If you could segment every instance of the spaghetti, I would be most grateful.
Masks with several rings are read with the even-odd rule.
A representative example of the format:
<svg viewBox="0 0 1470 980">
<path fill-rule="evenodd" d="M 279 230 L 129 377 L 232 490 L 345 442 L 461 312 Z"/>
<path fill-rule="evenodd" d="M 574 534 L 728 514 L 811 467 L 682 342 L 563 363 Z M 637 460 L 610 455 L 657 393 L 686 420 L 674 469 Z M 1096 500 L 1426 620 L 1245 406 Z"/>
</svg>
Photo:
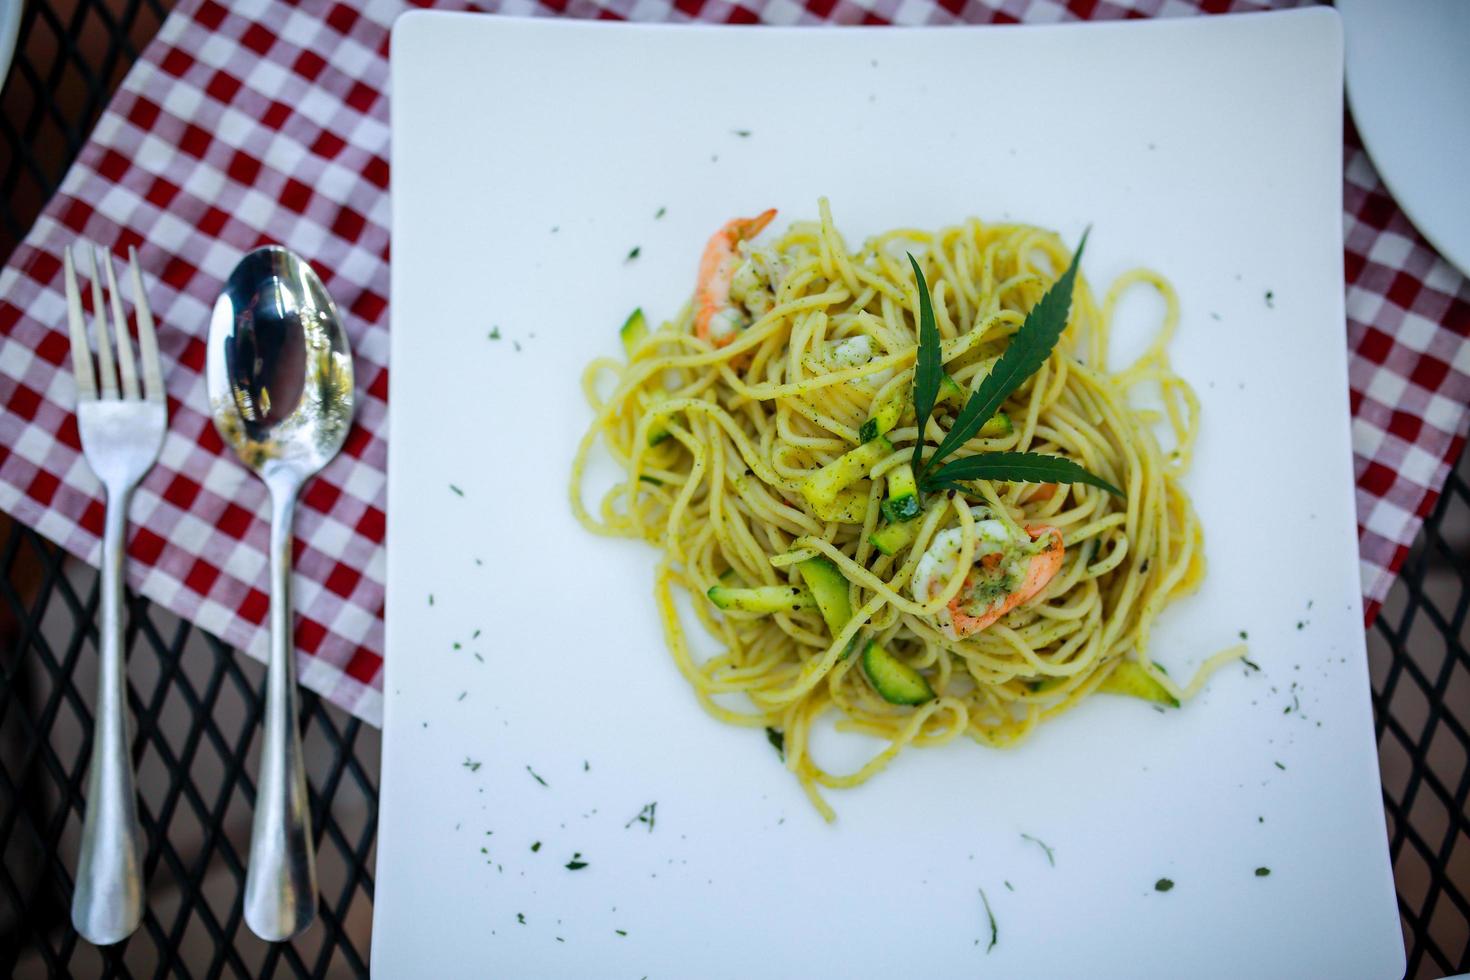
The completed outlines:
<svg viewBox="0 0 1470 980">
<path fill-rule="evenodd" d="M 964 734 L 990 746 L 1008 746 L 1101 688 L 1176 703 L 1195 692 L 1210 668 L 1244 648 L 1219 653 L 1182 689 L 1146 658 L 1151 627 L 1167 603 L 1197 588 L 1205 572 L 1202 529 L 1180 480 L 1189 467 L 1200 409 L 1192 389 L 1171 369 L 1165 349 L 1178 321 L 1178 301 L 1168 281 L 1146 269 L 1120 276 L 1099 305 L 1079 274 L 1065 331 L 1043 365 L 1008 396 L 1001 412 L 962 447 L 965 453 L 1031 451 L 1066 457 L 1124 491 L 1120 497 L 1095 486 L 973 480 L 957 490 L 924 493 L 906 521 L 885 506 L 918 438 L 938 446 L 965 395 L 978 387 L 1072 255 L 1056 234 L 1033 226 L 968 221 L 934 232 L 899 228 L 849 251 L 822 199 L 819 222 L 795 222 L 768 247 L 750 240 L 772 215 L 729 225 L 711 240 L 694 300 L 674 319 L 649 332 L 639 317 L 624 330 L 627 360 L 603 358 L 588 365 L 583 383 L 595 416 L 575 456 L 571 499 L 578 518 L 593 533 L 644 539 L 662 552 L 653 589 L 670 652 L 706 711 L 725 722 L 783 732 L 785 763 L 826 818 L 834 816 L 818 789 L 856 786 L 884 768 L 903 747 L 939 745 Z M 945 374 L 958 393 L 920 432 L 911 402 L 919 329 L 919 289 L 905 253 L 913 253 L 929 286 Z M 1109 327 L 1120 296 L 1133 286 L 1151 287 L 1165 302 L 1163 324 L 1141 357 L 1117 371 L 1108 365 Z M 839 713 L 838 728 L 880 736 L 889 745 L 854 773 L 831 773 L 811 756 L 812 726 L 828 711 Z M 582 502 L 582 482 L 589 455 L 600 442 L 623 471 L 593 516 Z M 724 650 L 698 662 L 675 600 L 677 589 L 691 593 L 694 612 Z M 1052 572 L 1036 593 L 1016 603 L 1019 579 L 1045 554 Z M 996 597 L 985 627 L 972 612 L 987 581 Z M 816 565 L 841 575 L 825 593 L 807 573 Z M 747 695 L 750 708 L 728 707 L 731 694 Z M 829 493 L 836 471 L 847 472 L 839 494 Z M 874 439 L 875 419 L 889 426 Z"/>
</svg>

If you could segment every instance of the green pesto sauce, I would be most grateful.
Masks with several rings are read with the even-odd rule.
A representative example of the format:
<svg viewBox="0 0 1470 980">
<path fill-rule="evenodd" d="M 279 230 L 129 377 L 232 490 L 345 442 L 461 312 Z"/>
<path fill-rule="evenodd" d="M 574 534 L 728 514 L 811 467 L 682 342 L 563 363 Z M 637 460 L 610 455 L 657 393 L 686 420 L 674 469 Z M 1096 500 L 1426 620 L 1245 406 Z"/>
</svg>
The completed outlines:
<svg viewBox="0 0 1470 980">
<path fill-rule="evenodd" d="M 971 590 L 967 600 L 962 607 L 967 614 L 973 616 L 981 616 L 995 605 L 1013 593 L 1021 584 L 1022 578 L 1017 561 L 1008 561 L 999 568 L 992 570 L 976 567 Z"/>
</svg>

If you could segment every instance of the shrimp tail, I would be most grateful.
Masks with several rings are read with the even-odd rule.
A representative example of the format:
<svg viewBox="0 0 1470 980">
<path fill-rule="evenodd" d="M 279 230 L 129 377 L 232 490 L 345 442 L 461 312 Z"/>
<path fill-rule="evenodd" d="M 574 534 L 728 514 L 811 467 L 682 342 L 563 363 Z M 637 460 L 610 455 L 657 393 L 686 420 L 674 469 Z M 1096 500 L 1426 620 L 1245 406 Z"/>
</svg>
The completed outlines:
<svg viewBox="0 0 1470 980">
<path fill-rule="evenodd" d="M 700 262 L 696 291 L 695 334 L 701 339 L 721 348 L 735 339 L 733 331 L 714 335 L 711 326 L 714 317 L 728 308 L 730 287 L 738 264 L 737 248 L 741 242 L 752 239 L 768 226 L 777 214 L 776 209 L 769 209 L 754 217 L 732 219 L 714 233 L 708 241 Z"/>
<path fill-rule="evenodd" d="M 964 598 L 970 594 L 973 586 L 973 572 L 967 579 L 964 587 L 948 606 L 954 632 L 959 637 L 969 636 L 986 628 L 1012 610 L 1039 595 L 1061 569 L 1065 551 L 1061 530 L 1048 525 L 1032 526 L 1028 525 L 1025 530 L 1034 541 L 1048 535 L 1052 539 L 1044 549 L 1029 560 L 1026 575 L 1020 586 L 1002 601 L 978 616 L 971 615 L 963 610 Z"/>
</svg>

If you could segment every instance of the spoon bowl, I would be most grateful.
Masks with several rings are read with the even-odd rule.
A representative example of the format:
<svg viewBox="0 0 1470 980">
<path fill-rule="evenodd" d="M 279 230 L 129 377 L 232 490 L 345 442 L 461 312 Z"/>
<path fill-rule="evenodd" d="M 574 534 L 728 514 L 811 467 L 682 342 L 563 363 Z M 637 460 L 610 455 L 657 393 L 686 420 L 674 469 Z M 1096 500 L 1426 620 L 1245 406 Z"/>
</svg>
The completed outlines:
<svg viewBox="0 0 1470 980">
<path fill-rule="evenodd" d="M 304 260 L 280 246 L 266 246 L 245 254 L 231 274 L 212 312 L 207 351 L 206 384 L 216 429 L 244 463 L 266 482 L 272 502 L 270 636 L 262 749 L 244 902 L 244 918 L 254 933 L 272 942 L 287 939 L 308 927 L 316 912 L 316 878 L 305 777 L 298 730 L 291 591 L 292 529 L 295 502 L 301 487 L 339 452 L 351 425 L 354 407 L 354 373 L 350 347 L 337 310 L 318 276 Z"/>
<path fill-rule="evenodd" d="M 214 307 L 209 336 L 206 381 L 216 428 L 241 459 L 266 480 L 302 483 L 322 468 L 339 450 L 350 428 L 354 407 L 353 360 L 337 309 L 314 270 L 295 254 L 279 246 L 264 246 L 245 255 L 235 267 Z"/>
</svg>

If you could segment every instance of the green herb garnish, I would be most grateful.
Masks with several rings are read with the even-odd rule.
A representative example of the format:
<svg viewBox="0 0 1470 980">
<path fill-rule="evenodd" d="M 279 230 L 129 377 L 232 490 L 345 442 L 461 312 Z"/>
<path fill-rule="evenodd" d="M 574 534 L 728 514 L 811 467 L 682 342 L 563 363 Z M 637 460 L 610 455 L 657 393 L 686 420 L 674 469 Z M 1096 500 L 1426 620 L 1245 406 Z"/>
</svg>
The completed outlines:
<svg viewBox="0 0 1470 980">
<path fill-rule="evenodd" d="M 994 948 L 998 941 L 998 929 L 996 920 L 994 916 L 983 888 L 980 888 L 979 891 L 987 918 L 991 934 L 990 941 L 986 950 L 987 954 Z"/>
<path fill-rule="evenodd" d="M 1273 764 L 1279 769 L 1285 771 L 1286 767 L 1280 761 L 1275 761 Z"/>
<path fill-rule="evenodd" d="M 526 765 L 526 771 L 539 783 L 544 787 L 550 786 L 547 782 L 528 765 Z"/>
<path fill-rule="evenodd" d="M 1168 892 L 1174 887 L 1174 883 L 1171 879 L 1165 878 L 1160 878 L 1155 884 L 1156 891 L 1163 892 Z"/>
<path fill-rule="evenodd" d="M 784 761 L 784 733 L 771 727 L 765 729 L 767 737 L 769 743 L 773 746 Z"/>
<path fill-rule="evenodd" d="M 927 283 L 915 258 L 910 253 L 908 257 L 915 274 L 918 290 L 920 314 L 913 397 L 918 435 L 913 449 L 912 469 L 922 475 L 922 453 L 925 429 L 934 407 L 943 374 L 941 345 L 932 309 L 932 303 Z"/>
<path fill-rule="evenodd" d="M 961 411 L 954 425 L 931 459 L 931 466 L 966 442 L 982 424 L 991 417 L 1009 395 L 1043 365 L 1066 327 L 1077 269 L 1088 237 L 1085 231 L 1078 248 L 1065 272 L 1028 314 L 1005 351 Z"/>
<path fill-rule="evenodd" d="M 946 463 L 925 479 L 926 490 L 961 489 L 960 483 L 980 479 L 1035 483 L 1083 483 L 1098 487 L 1121 497 L 1122 493 L 1110 483 L 1094 475 L 1070 459 L 1054 455 L 1026 452 L 992 452 L 969 456 Z"/>
<path fill-rule="evenodd" d="M 1026 840 L 1036 844 L 1043 849 L 1046 855 L 1049 865 L 1055 867 L 1054 852 L 1052 848 L 1042 841 L 1028 834 L 1022 833 L 1021 837 Z"/>
<path fill-rule="evenodd" d="M 472 772 L 477 772 L 483 763 L 471 759 L 467 757 L 462 764 L 467 769 Z"/>
<path fill-rule="evenodd" d="M 639 257 L 641 250 L 641 246 L 634 246 L 629 252 L 625 258 L 625 262 L 631 262 Z"/>
<path fill-rule="evenodd" d="M 517 920 L 519 924 L 526 924 L 526 920 L 524 914 L 517 912 Z"/>
<path fill-rule="evenodd" d="M 625 829 L 630 828 L 634 823 L 639 822 L 645 823 L 650 834 L 654 828 L 656 820 L 656 808 L 657 804 L 656 801 L 644 806 L 640 812 L 625 825 Z"/>
<path fill-rule="evenodd" d="M 465 495 L 463 490 L 452 483 L 448 485 L 450 490 L 459 497 L 464 497 Z"/>
<path fill-rule="evenodd" d="M 615 929 L 615 933 L 620 936 L 626 937 L 629 934 L 625 930 L 619 929 Z"/>
<path fill-rule="evenodd" d="M 540 851 L 541 846 L 541 842 L 536 840 L 530 847 L 531 852 L 535 853 Z"/>
<path fill-rule="evenodd" d="M 660 219 L 666 214 L 666 207 L 660 206 L 656 212 L 654 216 L 655 220 Z"/>
<path fill-rule="evenodd" d="M 501 333 L 499 327 L 494 326 L 487 337 L 492 340 L 497 340 L 501 339 Z"/>
<path fill-rule="evenodd" d="M 927 284 L 916 260 L 909 254 L 919 292 L 919 339 L 913 393 L 918 429 L 912 464 L 922 490 L 962 489 L 961 482 L 980 479 L 1013 482 L 1046 483 L 1086 483 L 1121 497 L 1121 490 L 1072 461 L 1049 454 L 1010 452 L 970 456 L 941 466 L 942 461 L 963 446 L 991 419 L 1010 395 L 1045 363 L 1067 325 L 1074 283 L 1087 238 L 1085 231 L 1066 271 L 1030 311 L 1003 354 L 964 405 L 937 448 L 922 462 L 924 431 L 935 404 L 943 375 L 942 352 Z"/>
<path fill-rule="evenodd" d="M 1257 867 L 1254 873 L 1256 877 L 1264 877 L 1268 876 L 1272 873 L 1268 867 Z"/>
<path fill-rule="evenodd" d="M 580 870 L 588 866 L 588 862 L 580 860 L 581 856 L 580 852 L 575 852 L 573 858 L 564 866 L 569 870 L 575 871 Z"/>
</svg>

